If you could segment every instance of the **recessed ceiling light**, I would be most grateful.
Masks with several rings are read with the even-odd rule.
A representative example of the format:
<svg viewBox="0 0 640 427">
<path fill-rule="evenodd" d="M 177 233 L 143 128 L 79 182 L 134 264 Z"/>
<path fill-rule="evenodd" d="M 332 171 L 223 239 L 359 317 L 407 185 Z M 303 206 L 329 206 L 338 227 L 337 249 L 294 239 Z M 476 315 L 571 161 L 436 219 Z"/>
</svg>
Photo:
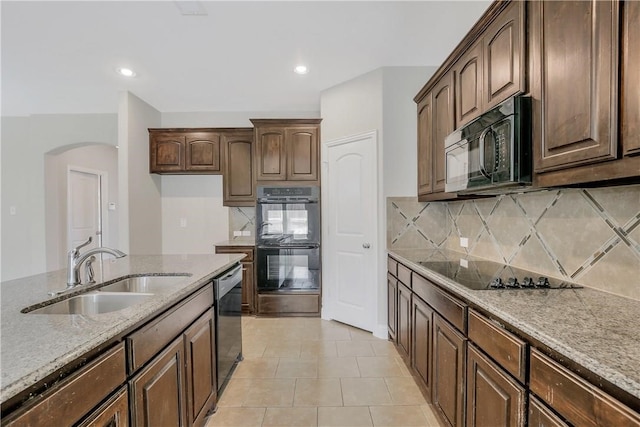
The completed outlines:
<svg viewBox="0 0 640 427">
<path fill-rule="evenodd" d="M 136 73 L 132 70 L 128 68 L 117 68 L 116 70 L 120 75 L 128 77 L 135 77 L 136 75 Z"/>
<path fill-rule="evenodd" d="M 294 70 L 295 73 L 303 75 L 308 73 L 309 70 L 308 70 L 307 66 L 303 65 L 299 65 L 295 67 Z"/>
<path fill-rule="evenodd" d="M 182 15 L 187 16 L 206 16 L 207 12 L 204 6 L 201 1 L 186 1 L 174 1 L 174 3 L 180 11 Z"/>
</svg>

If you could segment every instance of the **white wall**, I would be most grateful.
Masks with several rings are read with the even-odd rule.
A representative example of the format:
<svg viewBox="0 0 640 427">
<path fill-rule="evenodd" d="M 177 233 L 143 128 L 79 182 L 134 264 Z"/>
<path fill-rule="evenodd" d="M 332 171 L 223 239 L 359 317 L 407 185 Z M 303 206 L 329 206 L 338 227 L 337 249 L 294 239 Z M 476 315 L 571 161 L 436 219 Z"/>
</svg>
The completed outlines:
<svg viewBox="0 0 640 427">
<path fill-rule="evenodd" d="M 386 337 L 386 316 L 387 312 L 386 289 L 386 248 L 384 244 L 386 240 L 385 200 L 387 196 L 400 194 L 415 195 L 417 182 L 416 141 L 416 108 L 413 98 L 435 70 L 435 67 L 385 67 L 371 72 L 321 92 L 322 143 L 337 139 L 376 130 L 378 135 L 378 208 L 375 214 L 378 222 L 377 315 L 377 324 L 374 334 Z"/>
<path fill-rule="evenodd" d="M 120 237 L 121 247 L 125 252 L 133 255 L 162 253 L 162 218 L 161 185 L 160 175 L 149 174 L 149 140 L 147 128 L 160 126 L 160 112 L 136 96 L 128 92 L 121 92 L 118 119 L 119 163 L 119 191 L 121 200 L 120 219 Z"/>
<path fill-rule="evenodd" d="M 2 281 L 41 273 L 46 271 L 45 190 L 44 159 L 47 152 L 68 145 L 92 143 L 100 143 L 116 145 L 117 133 L 117 116 L 113 114 L 66 114 L 62 115 L 34 115 L 27 117 L 2 117 L 2 146 L 1 165 L 2 183 L 1 194 L 3 214 L 2 219 Z M 9 215 L 10 207 L 15 207 L 17 215 Z"/>
<path fill-rule="evenodd" d="M 66 267 L 66 254 L 68 250 L 67 221 L 67 203 L 68 167 L 72 166 L 106 173 L 106 180 L 103 184 L 104 194 L 102 194 L 103 212 L 103 246 L 119 248 L 118 211 L 119 206 L 118 195 L 118 150 L 114 145 L 99 144 L 79 147 L 59 152 L 55 151 L 45 156 L 46 243 L 47 257 L 46 271 L 51 271 Z M 110 201 L 116 204 L 116 211 L 107 210 L 107 206 Z"/>
<path fill-rule="evenodd" d="M 229 240 L 229 217 L 228 208 L 223 206 L 222 176 L 218 175 L 187 176 L 175 175 L 163 175 L 161 179 L 162 217 L 162 251 L 167 254 L 184 253 L 212 253 L 216 242 Z M 315 118 L 320 116 L 318 111 L 303 112 L 246 112 L 205 112 L 183 113 L 161 113 L 161 128 L 224 127 L 253 127 L 250 118 Z M 186 222 L 186 227 L 180 226 L 183 218 Z"/>
</svg>

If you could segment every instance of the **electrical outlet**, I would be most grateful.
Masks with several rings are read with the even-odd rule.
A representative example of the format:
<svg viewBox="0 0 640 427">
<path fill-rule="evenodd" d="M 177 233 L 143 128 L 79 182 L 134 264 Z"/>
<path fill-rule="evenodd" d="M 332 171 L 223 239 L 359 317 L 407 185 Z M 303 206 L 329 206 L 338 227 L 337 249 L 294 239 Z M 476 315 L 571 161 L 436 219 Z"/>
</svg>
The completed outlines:
<svg viewBox="0 0 640 427">
<path fill-rule="evenodd" d="M 249 230 L 243 230 L 242 232 L 242 236 L 251 236 L 251 231 Z"/>
<path fill-rule="evenodd" d="M 185 218 L 180 218 L 180 227 L 182 228 L 186 228 L 187 226 L 187 219 Z"/>
<path fill-rule="evenodd" d="M 242 232 L 238 230 L 234 230 L 233 232 L 233 236 L 235 237 L 239 237 L 242 236 Z"/>
<path fill-rule="evenodd" d="M 466 248 L 470 247 L 469 246 L 468 238 L 464 237 L 460 237 L 460 246 Z"/>
<path fill-rule="evenodd" d="M 464 268 L 468 268 L 468 260 L 460 258 L 462 259 L 458 260 L 460 261 L 460 266 Z"/>
</svg>

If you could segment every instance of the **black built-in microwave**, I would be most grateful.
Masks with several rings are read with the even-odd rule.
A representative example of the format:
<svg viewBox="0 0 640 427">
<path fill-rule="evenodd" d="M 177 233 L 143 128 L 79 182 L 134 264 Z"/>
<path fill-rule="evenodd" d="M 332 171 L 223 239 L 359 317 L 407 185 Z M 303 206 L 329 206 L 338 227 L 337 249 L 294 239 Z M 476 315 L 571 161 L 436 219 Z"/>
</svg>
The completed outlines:
<svg viewBox="0 0 640 427">
<path fill-rule="evenodd" d="M 531 185 L 532 166 L 531 139 L 531 119 L 530 98 L 515 95 L 449 135 L 445 140 L 445 191 L 450 193 L 471 194 L 497 194 L 516 190 Z"/>
</svg>

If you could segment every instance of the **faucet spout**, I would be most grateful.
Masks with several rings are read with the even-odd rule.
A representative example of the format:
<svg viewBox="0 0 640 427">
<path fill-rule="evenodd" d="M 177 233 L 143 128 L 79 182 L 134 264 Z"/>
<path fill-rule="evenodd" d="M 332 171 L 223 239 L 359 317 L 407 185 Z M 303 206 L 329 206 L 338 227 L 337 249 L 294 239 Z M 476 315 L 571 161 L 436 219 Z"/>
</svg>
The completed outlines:
<svg viewBox="0 0 640 427">
<path fill-rule="evenodd" d="M 92 238 L 89 237 L 88 241 L 81 245 L 69 251 L 68 255 L 67 278 L 67 287 L 71 288 L 81 284 L 80 273 L 80 268 L 83 262 L 90 258 L 90 257 L 100 253 L 105 253 L 113 256 L 116 258 L 121 258 L 126 256 L 126 254 L 119 250 L 106 247 L 101 247 L 89 249 L 81 255 L 79 249 L 87 244 L 91 243 Z"/>
</svg>

